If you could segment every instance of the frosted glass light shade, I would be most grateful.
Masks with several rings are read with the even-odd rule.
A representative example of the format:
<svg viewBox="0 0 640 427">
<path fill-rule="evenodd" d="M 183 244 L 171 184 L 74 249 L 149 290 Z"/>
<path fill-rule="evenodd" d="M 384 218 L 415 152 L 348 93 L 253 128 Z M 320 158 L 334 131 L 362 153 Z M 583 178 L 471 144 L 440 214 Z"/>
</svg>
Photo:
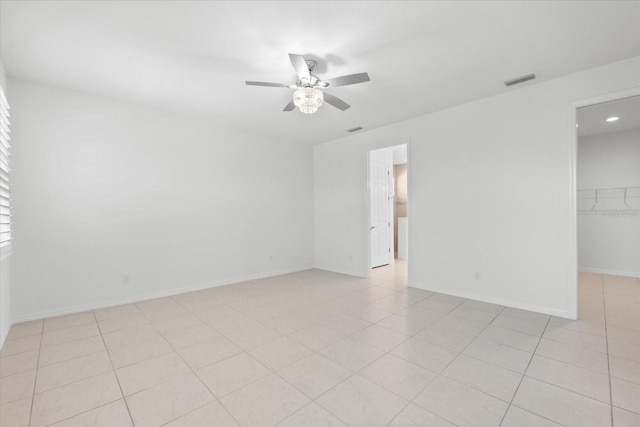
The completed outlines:
<svg viewBox="0 0 640 427">
<path fill-rule="evenodd" d="M 310 87 L 304 87 L 306 88 L 301 88 L 295 91 L 293 97 L 294 105 L 296 105 L 302 113 L 309 114 L 317 112 L 320 106 L 323 104 L 324 100 L 323 94 L 320 90 Z"/>
</svg>

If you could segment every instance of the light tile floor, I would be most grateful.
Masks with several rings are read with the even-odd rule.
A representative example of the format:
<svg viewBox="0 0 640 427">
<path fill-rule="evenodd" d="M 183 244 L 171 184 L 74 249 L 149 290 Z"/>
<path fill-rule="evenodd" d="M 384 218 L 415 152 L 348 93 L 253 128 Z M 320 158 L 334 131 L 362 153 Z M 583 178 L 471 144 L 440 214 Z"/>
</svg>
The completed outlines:
<svg viewBox="0 0 640 427">
<path fill-rule="evenodd" d="M 313 270 L 137 303 L 15 325 L 0 354 L 0 425 L 5 426 L 271 426 L 559 426 L 640 426 L 640 285 L 638 279 L 581 273 L 579 298 L 580 320 L 573 321 L 406 287 L 406 264 L 375 269 L 370 280 Z"/>
</svg>

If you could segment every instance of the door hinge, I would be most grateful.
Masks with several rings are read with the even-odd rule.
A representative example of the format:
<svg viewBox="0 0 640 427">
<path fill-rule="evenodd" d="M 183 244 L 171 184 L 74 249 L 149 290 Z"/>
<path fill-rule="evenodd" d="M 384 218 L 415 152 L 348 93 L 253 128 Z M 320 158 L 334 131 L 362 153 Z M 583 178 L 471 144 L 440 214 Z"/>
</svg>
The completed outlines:
<svg viewBox="0 0 640 427">
<path fill-rule="evenodd" d="M 390 248 L 388 248 L 388 252 L 390 253 Z"/>
</svg>

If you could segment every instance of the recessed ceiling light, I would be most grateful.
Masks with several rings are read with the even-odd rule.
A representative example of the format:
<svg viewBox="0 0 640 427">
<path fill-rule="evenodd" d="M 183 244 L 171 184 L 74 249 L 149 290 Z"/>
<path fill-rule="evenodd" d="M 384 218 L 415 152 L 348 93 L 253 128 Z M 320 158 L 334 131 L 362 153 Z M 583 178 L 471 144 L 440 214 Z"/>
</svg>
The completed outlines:
<svg viewBox="0 0 640 427">
<path fill-rule="evenodd" d="M 618 120 L 619 118 L 614 116 L 612 117 L 610 117 L 606 119 L 606 122 L 614 122 Z"/>
<path fill-rule="evenodd" d="M 580 127 L 579 126 L 576 122 L 576 128 Z"/>
</svg>

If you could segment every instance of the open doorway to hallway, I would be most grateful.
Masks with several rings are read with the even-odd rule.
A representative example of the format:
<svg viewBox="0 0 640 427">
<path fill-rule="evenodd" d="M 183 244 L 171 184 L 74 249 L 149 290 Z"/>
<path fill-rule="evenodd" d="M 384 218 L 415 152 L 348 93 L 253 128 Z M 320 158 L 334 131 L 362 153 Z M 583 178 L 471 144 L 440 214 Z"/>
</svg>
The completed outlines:
<svg viewBox="0 0 640 427">
<path fill-rule="evenodd" d="M 394 277 L 403 276 L 405 284 L 408 268 L 408 241 L 409 237 L 408 226 L 408 161 L 407 144 L 402 144 L 369 152 L 369 238 L 370 268 L 380 270 L 385 266 L 391 266 L 378 273 L 386 275 L 390 274 Z"/>
</svg>

